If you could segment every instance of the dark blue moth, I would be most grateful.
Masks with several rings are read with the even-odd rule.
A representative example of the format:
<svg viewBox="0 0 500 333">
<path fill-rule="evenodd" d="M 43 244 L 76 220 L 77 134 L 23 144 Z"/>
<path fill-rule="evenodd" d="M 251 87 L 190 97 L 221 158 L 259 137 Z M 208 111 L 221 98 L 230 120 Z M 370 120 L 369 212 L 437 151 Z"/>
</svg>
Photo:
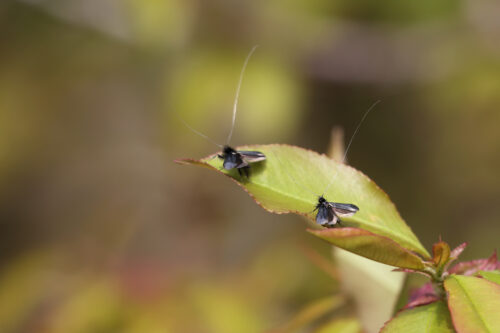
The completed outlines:
<svg viewBox="0 0 500 333">
<path fill-rule="evenodd" d="M 319 225 L 330 228 L 341 223 L 340 217 L 350 217 L 360 210 L 356 205 L 352 204 L 331 202 L 327 201 L 322 194 L 318 197 L 318 201 L 315 207 L 314 211 L 317 211 L 315 220 Z M 348 144 L 341 163 L 344 163 L 348 152 L 353 140 L 365 118 L 370 112 L 380 101 L 380 100 L 374 103 L 365 113 L 355 130 Z M 334 180 L 332 177 L 324 192 L 326 192 Z"/>
<path fill-rule="evenodd" d="M 236 92 L 236 94 L 233 106 L 232 125 L 225 145 L 223 146 L 213 141 L 207 136 L 191 127 L 181 119 L 185 126 L 186 126 L 194 132 L 210 141 L 221 148 L 222 148 L 222 153 L 216 155 L 218 158 L 223 159 L 223 168 L 226 170 L 231 170 L 236 168 L 240 176 L 246 175 L 247 179 L 250 175 L 250 164 L 266 160 L 266 156 L 262 152 L 254 151 L 239 151 L 229 146 L 235 124 L 236 116 L 239 94 L 244 73 L 249 60 L 251 56 L 257 47 L 258 46 L 254 46 L 247 56 L 241 71 Z"/>
<path fill-rule="evenodd" d="M 340 217 L 350 217 L 360 210 L 355 204 L 330 202 L 325 199 L 323 195 L 318 197 L 318 201 L 315 207 L 314 211 L 317 211 L 315 220 L 319 225 L 330 228 L 341 223 Z M 380 101 L 380 100 L 374 103 L 365 113 L 355 130 L 348 144 L 341 163 L 344 163 L 348 152 L 353 140 L 365 118 L 370 112 Z M 335 179 L 332 178 L 324 191 L 326 192 Z"/>
<path fill-rule="evenodd" d="M 223 169 L 230 170 L 236 168 L 241 177 L 243 174 L 248 178 L 250 175 L 250 163 L 260 162 L 265 160 L 266 156 L 262 153 L 258 151 L 238 151 L 227 145 L 223 147 L 223 153 L 217 155 L 219 158 L 224 160 L 223 165 Z"/>
<path fill-rule="evenodd" d="M 315 219 L 316 223 L 324 227 L 331 228 L 342 223 L 340 217 L 350 217 L 357 213 L 359 210 L 358 206 L 348 203 L 329 202 L 323 195 L 319 196 L 313 212 L 317 211 Z M 344 163 L 351 144 L 361 125 L 368 114 L 380 101 L 380 100 L 374 103 L 365 113 L 355 130 L 347 146 L 341 163 Z M 294 183 L 298 185 L 312 194 L 315 193 L 305 184 L 300 184 L 292 174 L 288 174 Z M 323 192 L 324 194 L 333 183 L 337 172 L 330 180 Z M 279 163 L 281 164 L 280 160 L 275 156 Z"/>
<path fill-rule="evenodd" d="M 317 211 L 316 218 L 316 223 L 322 226 L 329 228 L 341 223 L 340 217 L 349 217 L 355 214 L 359 209 L 356 205 L 352 204 L 329 202 L 322 196 L 318 197 L 318 202 L 314 210 Z"/>
</svg>

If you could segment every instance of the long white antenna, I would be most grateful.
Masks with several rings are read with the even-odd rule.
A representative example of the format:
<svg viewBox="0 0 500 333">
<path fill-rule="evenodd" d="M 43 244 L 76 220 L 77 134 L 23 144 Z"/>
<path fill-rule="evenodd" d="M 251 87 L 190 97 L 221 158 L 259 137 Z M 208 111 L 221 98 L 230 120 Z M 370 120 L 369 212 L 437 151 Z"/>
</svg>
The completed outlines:
<svg viewBox="0 0 500 333">
<path fill-rule="evenodd" d="M 244 73 L 250 58 L 258 46 L 259 45 L 255 45 L 251 50 L 247 56 L 243 65 L 240 75 L 238 83 L 234 102 L 233 107 L 232 123 L 231 127 L 226 143 L 226 145 L 228 145 L 230 141 L 232 136 L 235 123 L 237 108 L 240 90 Z"/>
<path fill-rule="evenodd" d="M 178 116 L 176 117 L 188 128 L 195 133 L 221 148 L 224 146 L 222 145 L 217 143 L 211 139 L 206 135 L 200 132 L 193 128 L 189 125 L 182 119 Z"/>
<path fill-rule="evenodd" d="M 381 102 L 381 100 L 377 100 L 364 114 L 361 120 L 355 130 L 346 148 L 343 158 L 341 162 L 343 164 L 345 161 L 346 157 L 354 138 L 356 135 L 361 125 L 367 116 L 374 107 Z M 335 173 L 335 174 L 330 181 L 324 192 L 328 192 L 327 191 L 338 173 Z"/>
</svg>

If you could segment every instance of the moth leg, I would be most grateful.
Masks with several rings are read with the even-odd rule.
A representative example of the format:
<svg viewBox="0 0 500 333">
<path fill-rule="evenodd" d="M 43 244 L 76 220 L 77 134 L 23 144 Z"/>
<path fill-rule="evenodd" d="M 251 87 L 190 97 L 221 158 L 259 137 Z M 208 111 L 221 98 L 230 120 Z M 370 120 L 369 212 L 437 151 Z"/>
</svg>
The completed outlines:
<svg viewBox="0 0 500 333">
<path fill-rule="evenodd" d="M 239 175 L 243 178 L 244 175 L 247 178 L 249 178 L 250 174 L 250 168 L 249 166 L 245 166 L 243 167 L 237 168 Z"/>
<path fill-rule="evenodd" d="M 250 167 L 248 166 L 246 166 L 242 168 L 244 173 L 245 173 L 246 178 L 249 178 L 250 176 Z"/>
<path fill-rule="evenodd" d="M 315 207 L 315 209 L 312 209 L 314 210 L 308 212 L 308 214 L 311 214 L 315 212 L 319 209 L 319 207 Z"/>
</svg>

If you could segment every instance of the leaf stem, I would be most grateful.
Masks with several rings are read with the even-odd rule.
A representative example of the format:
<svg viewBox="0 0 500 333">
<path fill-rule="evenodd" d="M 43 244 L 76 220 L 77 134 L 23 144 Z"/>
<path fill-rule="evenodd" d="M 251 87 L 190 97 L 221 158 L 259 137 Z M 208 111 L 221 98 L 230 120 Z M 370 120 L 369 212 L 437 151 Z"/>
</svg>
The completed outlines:
<svg viewBox="0 0 500 333">
<path fill-rule="evenodd" d="M 425 273 L 430 277 L 433 288 L 439 298 L 445 300 L 447 296 L 443 283 L 444 283 L 444 280 L 448 274 L 447 272 L 443 272 L 443 270 L 438 268 L 439 267 L 430 266 L 430 265 L 425 267 L 425 268 L 421 271 Z"/>
</svg>

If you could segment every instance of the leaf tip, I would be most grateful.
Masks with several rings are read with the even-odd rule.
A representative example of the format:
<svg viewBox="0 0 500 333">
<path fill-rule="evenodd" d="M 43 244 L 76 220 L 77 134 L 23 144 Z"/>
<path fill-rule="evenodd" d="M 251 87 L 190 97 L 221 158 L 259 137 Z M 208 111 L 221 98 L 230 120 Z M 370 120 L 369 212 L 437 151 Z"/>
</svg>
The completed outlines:
<svg viewBox="0 0 500 333">
<path fill-rule="evenodd" d="M 467 242 L 463 242 L 451 251 L 450 257 L 457 259 L 459 255 L 463 252 L 468 245 L 468 243 Z"/>
<path fill-rule="evenodd" d="M 191 160 L 192 159 L 184 158 L 176 158 L 178 159 L 174 159 L 173 162 L 177 164 L 184 165 L 188 165 L 192 163 Z"/>
</svg>

